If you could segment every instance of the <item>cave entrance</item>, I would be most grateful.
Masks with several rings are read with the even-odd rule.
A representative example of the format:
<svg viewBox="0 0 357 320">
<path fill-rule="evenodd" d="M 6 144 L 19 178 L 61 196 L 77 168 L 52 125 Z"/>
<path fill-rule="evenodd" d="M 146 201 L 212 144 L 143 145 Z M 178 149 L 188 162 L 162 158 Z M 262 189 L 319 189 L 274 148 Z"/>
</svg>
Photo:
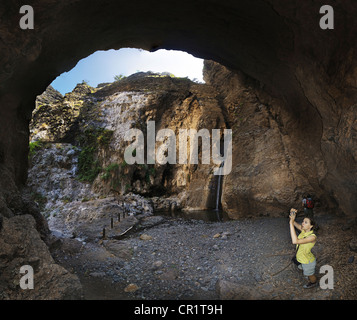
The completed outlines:
<svg viewBox="0 0 357 320">
<path fill-rule="evenodd" d="M 166 50 L 162 49 L 154 52 L 150 52 L 145 50 L 132 48 L 124 48 L 117 50 L 97 51 L 86 58 L 80 60 L 72 70 L 64 73 L 57 77 L 51 84 L 53 88 L 57 90 L 63 95 L 72 91 L 78 83 L 85 82 L 93 88 L 97 88 L 140 72 L 151 72 L 163 76 L 168 76 L 182 78 L 186 78 L 198 83 L 204 83 L 202 71 L 203 67 L 203 60 L 195 57 L 186 52 L 174 50 Z"/>
<path fill-rule="evenodd" d="M 99 5 L 96 1 L 79 0 L 47 7 L 38 4 L 34 6 L 36 21 L 35 31 L 22 32 L 14 18 L 9 27 L 12 35 L 21 39 L 13 45 L 9 36 L 9 49 L 4 50 L 5 73 L 1 88 L 2 95 L 2 119 L 11 119 L 1 128 L 2 142 L 0 150 L 0 158 L 5 163 L 16 186 L 20 186 L 25 182 L 27 173 L 28 121 L 31 117 L 34 99 L 61 73 L 72 68 L 80 60 L 94 51 L 132 47 L 153 51 L 160 49 L 174 49 L 183 50 L 199 57 L 216 61 L 234 71 L 240 70 L 254 81 L 267 94 L 282 100 L 279 109 L 271 115 L 285 114 L 284 122 L 278 118 L 277 125 L 280 130 L 296 131 L 301 145 L 308 138 L 314 140 L 310 151 L 322 150 L 318 162 L 323 163 L 329 151 L 330 143 L 324 141 L 329 148 L 321 148 L 321 136 L 329 137 L 329 129 L 323 128 L 320 112 L 335 108 L 321 105 L 311 105 L 315 99 L 302 84 L 312 69 L 315 74 L 321 73 L 314 69 L 315 61 L 323 61 L 323 70 L 329 70 L 329 66 L 338 65 L 335 60 L 334 45 L 329 46 L 325 32 L 323 37 L 319 28 L 315 34 L 310 32 L 310 26 L 300 17 L 308 18 L 312 27 L 315 18 L 311 13 L 320 11 L 317 4 L 300 8 L 302 14 L 294 15 L 295 10 L 285 10 L 283 4 L 272 4 L 266 1 L 242 1 L 229 3 L 193 1 L 181 1 L 175 4 L 163 1 L 151 2 L 133 1 L 129 3 L 107 0 Z M 332 174 L 325 179 L 315 179 L 314 184 L 305 181 L 299 184 L 318 189 L 322 180 L 326 191 L 320 189 L 318 193 L 349 194 L 347 187 L 341 187 L 355 183 L 347 176 L 354 176 L 341 170 L 336 174 Z M 256 209 L 250 204 L 258 201 L 239 199 L 239 204 L 234 202 L 234 191 L 226 202 L 234 205 L 230 210 Z M 311 37 L 311 41 L 302 41 L 298 51 L 296 45 L 297 25 L 306 26 L 301 30 L 303 37 Z M 338 182 L 342 191 L 338 192 L 332 177 L 342 175 Z M 14 3 L 9 9 L 18 15 L 18 8 Z M 310 125 L 303 119 L 312 119 L 317 125 Z M 275 209 L 274 197 L 270 197 L 269 204 Z M 330 119 L 332 115 L 324 112 L 323 119 Z M 343 203 L 352 202 L 346 197 L 342 197 Z M 324 172 L 326 168 L 318 167 L 315 171 Z M 336 34 L 337 44 L 343 34 Z M 301 110 L 309 114 L 302 118 Z M 334 168 L 334 160 L 327 167 Z M 290 198 L 282 204 L 291 203 Z M 305 16 L 305 10 L 310 11 L 309 15 Z M 297 62 L 302 66 L 296 70 Z M 5 49 L 8 44 L 4 42 Z"/>
<path fill-rule="evenodd" d="M 185 50 L 203 58 L 217 61 L 234 70 L 240 70 L 253 79 L 265 91 L 284 100 L 279 110 L 272 115 L 286 114 L 286 121 L 277 121 L 275 128 L 305 133 L 299 138 L 312 137 L 315 143 L 311 147 L 312 151 L 296 158 L 301 163 L 306 162 L 305 167 L 315 169 L 306 159 L 316 157 L 316 150 L 321 150 L 320 165 L 331 158 L 324 167 L 315 168 L 320 173 L 331 173 L 317 180 L 312 186 L 323 184 L 324 189 L 320 193 L 333 194 L 345 204 L 346 212 L 355 213 L 355 159 L 349 164 L 343 160 L 348 152 L 339 152 L 340 146 L 331 135 L 338 120 L 334 121 L 337 98 L 346 101 L 341 105 L 341 110 L 355 98 L 354 87 L 354 59 L 345 57 L 353 57 L 354 47 L 350 46 L 354 35 L 353 23 L 355 14 L 344 4 L 336 4 L 340 27 L 333 32 L 322 32 L 316 28 L 319 3 L 314 2 L 301 6 L 281 1 L 204 1 L 200 0 L 164 1 L 122 1 L 104 0 L 100 2 L 91 0 L 73 1 L 34 1 L 36 28 L 32 31 L 20 30 L 18 23 L 18 1 L 10 1 L 1 3 L 4 26 L 1 33 L 1 80 L 0 84 L 1 124 L 0 158 L 2 178 L 1 214 L 11 218 L 14 213 L 22 212 L 22 206 L 18 190 L 25 183 L 27 174 L 28 125 L 33 107 L 33 101 L 57 75 L 72 68 L 79 60 L 94 51 L 131 46 L 151 50 L 160 48 Z M 63 270 L 48 267 L 48 275 L 52 280 L 36 278 L 39 288 L 45 288 L 44 292 L 33 291 L 34 298 L 53 297 L 71 297 Z M 33 249 L 40 248 L 35 241 L 24 245 L 21 240 L 18 248 L 15 242 L 8 248 L 10 258 L 5 275 L 11 288 L 15 288 L 11 276 L 14 264 L 26 263 L 33 258 Z M 14 232 L 19 239 L 28 239 L 27 235 L 36 228 L 25 229 L 28 220 L 17 215 L 18 228 L 11 228 L 7 234 Z M 228 270 L 224 278 L 229 278 L 236 265 L 235 258 L 230 265 L 226 258 L 235 256 L 234 252 L 227 251 L 220 266 L 215 270 Z M 276 211 L 275 199 L 260 197 L 262 206 L 271 205 L 271 212 Z M 53 157 L 60 162 L 77 151 L 59 146 L 63 152 L 63 157 Z M 204 289 L 213 288 L 211 268 L 207 268 L 207 283 L 201 284 Z M 226 201 L 231 205 L 241 190 L 232 189 L 232 197 Z M 99 132 L 98 140 L 105 144 L 108 132 Z M 39 263 L 53 262 L 44 255 L 39 255 Z M 164 273 L 167 280 L 175 279 L 175 273 Z M 332 94 L 317 99 L 315 92 Z M 256 174 L 264 173 L 264 167 L 255 167 Z M 24 253 L 18 263 L 14 252 Z M 310 126 L 305 119 L 312 119 L 318 125 Z M 170 251 L 177 257 L 179 244 Z M 310 185 L 306 179 L 301 179 L 299 185 Z M 254 285 L 262 279 L 253 274 Z M 128 199 L 134 205 L 143 199 Z M 305 117 L 301 117 L 301 111 L 311 111 Z M 252 208 L 248 202 L 240 211 Z M 9 295 L 22 298 L 24 292 Z M 248 269 L 252 268 L 252 259 L 248 258 Z M 83 196 L 82 205 L 91 202 Z M 182 240 L 190 239 L 195 229 Z M 185 265 L 188 270 L 197 270 L 191 265 Z M 308 151 L 298 145 L 295 150 Z M 288 204 L 292 203 L 289 198 L 282 196 Z M 201 277 L 202 269 L 198 269 L 197 278 Z M 329 156 L 335 152 L 341 155 L 337 157 Z M 294 171 L 299 172 L 304 168 L 296 167 Z M 250 203 L 259 204 L 253 197 Z M 170 265 L 170 271 L 176 270 L 174 265 Z M 239 203 L 243 203 L 244 197 L 239 197 Z M 347 151 L 349 147 L 344 146 L 341 150 Z M 83 208 L 86 215 L 90 208 Z M 148 266 L 148 259 L 141 265 Z M 105 207 L 112 210 L 108 203 Z M 264 289 L 274 286 L 269 284 Z M 347 29 L 352 31 L 345 35 Z M 248 157 L 247 164 L 252 163 Z M 202 247 L 207 248 L 206 241 Z"/>
<path fill-rule="evenodd" d="M 26 180 L 26 155 L 25 148 L 29 144 L 22 135 L 27 129 L 31 111 L 30 102 L 59 74 L 75 66 L 78 61 L 94 51 L 129 47 L 155 51 L 159 49 L 176 49 L 191 53 L 198 57 L 218 62 L 233 71 L 240 72 L 241 76 L 247 78 L 268 95 L 267 99 L 276 97 L 280 103 L 278 109 L 273 114 L 269 109 L 270 115 L 284 114 L 285 119 L 277 118 L 277 126 L 280 130 L 287 126 L 290 132 L 296 131 L 303 132 L 298 141 L 303 141 L 307 137 L 313 137 L 317 149 L 322 126 L 318 125 L 310 126 L 300 119 L 300 110 L 309 111 L 306 118 L 320 120 L 306 96 L 299 80 L 303 75 L 297 77 L 295 69 L 296 64 L 294 46 L 293 28 L 283 14 L 277 14 L 280 10 L 263 1 L 255 2 L 247 1 L 225 4 L 215 1 L 207 3 L 193 2 L 168 3 L 161 0 L 153 6 L 149 2 L 138 4 L 136 0 L 125 5 L 121 2 L 109 0 L 99 6 L 95 1 L 85 2 L 81 0 L 76 2 L 58 7 L 48 15 L 47 9 L 38 12 L 37 19 L 41 37 L 32 36 L 28 41 L 29 61 L 23 61 L 30 66 L 17 75 L 9 85 L 9 94 L 5 104 L 10 101 L 19 116 L 14 116 L 19 123 L 18 130 L 14 134 L 13 141 L 17 141 L 16 147 L 9 143 L 9 153 L 13 157 L 14 179 L 18 186 Z M 240 199 L 232 187 L 230 196 L 224 201 L 229 210 L 236 218 L 248 211 L 255 213 L 266 207 L 265 195 L 260 199 L 247 199 L 250 192 L 245 192 Z M 276 211 L 273 195 L 269 200 L 270 212 Z M 285 202 L 279 206 L 285 210 L 288 197 L 283 197 Z M 17 82 L 21 90 L 10 87 Z M 274 186 L 278 195 L 281 183 Z M 200 207 L 202 203 L 193 203 L 191 207 Z M 199 197 L 199 184 L 195 198 Z M 22 98 L 11 100 L 13 96 Z M 256 208 L 256 203 L 263 205 Z M 141 180 L 146 180 L 146 174 Z M 68 135 L 69 142 L 72 134 Z M 269 179 L 265 179 L 268 186 Z M 253 190 L 253 194 L 260 193 Z"/>
<path fill-rule="evenodd" d="M 98 226 L 89 231 L 89 238 L 99 237 L 103 230 L 121 219 L 153 211 L 171 216 L 210 221 L 220 220 L 219 189 L 222 180 L 212 174 L 212 169 L 207 164 L 203 170 L 196 170 L 201 165 L 139 164 L 132 166 L 125 161 L 123 151 L 125 147 L 123 136 L 131 127 L 145 132 L 146 121 L 156 121 L 156 130 L 170 128 L 174 131 L 192 129 L 197 131 L 206 125 L 211 125 L 207 130 L 225 128 L 226 123 L 218 101 L 212 105 L 214 95 L 204 83 L 202 73 L 203 61 L 184 52 L 160 50 L 154 53 L 136 49 L 122 49 L 97 52 L 78 63 L 74 69 L 56 78 L 43 94 L 37 97 L 30 128 L 30 168 L 27 182 L 35 199 L 48 219 L 51 229 L 68 236 L 86 237 L 87 228 L 77 225 L 78 220 L 92 222 L 100 215 Z M 195 197 L 203 198 L 200 194 L 206 184 L 206 202 L 195 201 L 196 207 L 183 214 L 182 195 L 186 189 Z M 202 137 L 198 137 L 197 149 L 202 163 Z M 195 180 L 195 190 L 188 190 L 191 180 Z M 79 216 L 84 209 L 87 213 L 84 218 Z M 115 201 L 107 198 L 114 197 Z"/>
</svg>

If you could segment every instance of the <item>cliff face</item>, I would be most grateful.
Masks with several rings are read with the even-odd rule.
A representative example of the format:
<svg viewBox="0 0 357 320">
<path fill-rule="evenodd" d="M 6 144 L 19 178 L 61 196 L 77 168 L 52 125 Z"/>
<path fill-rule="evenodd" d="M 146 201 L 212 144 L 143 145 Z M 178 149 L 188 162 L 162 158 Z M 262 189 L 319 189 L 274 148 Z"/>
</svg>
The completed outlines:
<svg viewBox="0 0 357 320">
<path fill-rule="evenodd" d="M 207 84 L 195 84 L 188 80 L 141 73 L 98 89 L 81 84 L 64 97 L 56 96 L 51 88 L 37 99 L 37 105 L 30 128 L 32 140 L 50 143 L 48 151 L 53 150 L 53 143 L 70 143 L 73 148 L 72 154 L 76 154 L 76 164 L 66 165 L 75 179 L 70 183 L 60 183 L 66 191 L 58 197 L 69 202 L 79 198 L 106 197 L 112 194 L 126 194 L 130 192 L 147 197 L 174 198 L 176 209 L 191 210 L 203 210 L 216 207 L 216 198 L 219 178 L 212 173 L 218 164 L 202 164 L 202 141 L 199 147 L 199 163 L 195 165 L 189 164 L 179 164 L 179 132 L 183 129 L 207 129 L 211 134 L 213 129 L 220 129 L 222 135 L 224 128 L 231 128 L 233 137 L 232 150 L 232 172 L 221 179 L 222 186 L 220 206 L 232 218 L 262 215 L 276 216 L 285 213 L 291 206 L 300 207 L 303 195 L 310 192 L 314 197 L 318 211 L 344 212 L 353 202 L 354 181 L 348 183 L 354 167 L 353 134 L 356 122 L 352 107 L 341 119 L 340 126 L 344 128 L 342 137 L 333 142 L 342 150 L 351 150 L 350 158 L 344 158 L 345 181 L 335 179 L 333 185 L 329 181 L 337 168 L 328 169 L 341 155 L 337 153 L 326 155 L 326 144 L 321 134 L 310 134 L 321 125 L 321 119 L 315 117 L 315 125 L 310 122 L 308 110 L 300 116 L 307 121 L 290 127 L 291 115 L 285 109 L 282 101 L 267 94 L 250 78 L 242 73 L 233 73 L 226 68 L 212 61 L 205 61 L 204 73 Z M 148 124 L 150 120 L 155 126 L 155 137 L 161 129 L 172 129 L 175 134 L 175 143 L 176 164 L 147 163 Z M 130 142 L 124 139 L 125 133 L 134 128 L 144 133 L 145 163 L 131 165 L 124 160 L 124 153 Z M 38 166 L 37 162 L 31 170 L 29 182 L 35 185 L 42 174 L 50 180 L 39 183 L 47 187 L 62 179 L 43 172 L 47 166 Z M 156 151 L 163 146 L 163 142 L 156 142 Z M 86 183 L 86 187 L 80 187 L 77 193 L 77 183 Z M 43 196 L 52 199 L 48 189 Z M 46 156 L 42 152 L 36 161 Z M 342 184 L 342 188 L 336 188 L 337 184 Z"/>
<path fill-rule="evenodd" d="M 299 119 L 294 119 L 284 106 L 284 101 L 267 94 L 258 83 L 243 73 L 233 73 L 224 67 L 211 61 L 206 61 L 204 70 L 206 82 L 215 88 L 219 93 L 228 123 L 233 131 L 233 169 L 231 174 L 224 179 L 222 199 L 222 206 L 234 217 L 267 213 L 273 215 L 279 212 L 285 212 L 290 205 L 300 207 L 302 196 L 308 193 L 314 195 L 318 211 L 322 212 L 343 213 L 353 213 L 356 199 L 354 195 L 356 188 L 356 147 L 354 139 L 357 124 L 354 104 L 340 112 L 340 121 L 334 123 L 331 118 L 327 121 L 326 109 L 319 104 L 317 110 L 306 109 L 299 112 Z M 314 85 L 307 89 L 312 93 Z"/>
<path fill-rule="evenodd" d="M 211 160 L 211 143 L 213 139 L 209 136 L 209 163 L 202 165 L 202 143 L 200 137 L 198 141 L 198 164 L 191 164 L 190 149 L 192 142 L 187 138 L 187 164 L 180 164 L 180 130 L 194 130 L 198 132 L 203 129 L 211 135 L 213 129 L 219 129 L 222 135 L 226 126 L 225 119 L 214 88 L 203 84 L 196 84 L 186 79 L 163 77 L 151 73 L 146 74 L 137 74 L 99 89 L 91 88 L 84 84 L 79 85 L 62 99 L 45 105 L 38 100 L 30 128 L 32 144 L 41 148 L 52 148 L 53 143 L 71 143 L 78 157 L 77 167 L 68 166 L 77 176 L 78 180 L 90 184 L 93 192 L 104 197 L 110 194 L 125 194 L 131 192 L 149 197 L 177 197 L 177 207 L 188 209 L 203 209 L 214 208 L 216 204 L 217 177 L 212 172 L 218 166 Z M 153 133 L 157 136 L 161 129 L 170 129 L 175 134 L 174 149 L 177 157 L 175 163 L 160 164 L 158 158 L 153 165 L 147 162 L 148 122 L 154 123 Z M 124 157 L 124 152 L 131 142 L 125 140 L 125 134 L 131 129 L 137 129 L 143 133 L 145 154 L 144 164 L 128 164 Z M 39 167 L 34 161 L 35 173 L 31 174 L 29 180 L 30 184 L 36 184 L 36 177 L 45 166 Z M 167 141 L 156 141 L 156 155 L 162 146 L 168 152 Z M 72 196 L 67 200 L 73 200 Z"/>
<path fill-rule="evenodd" d="M 233 169 L 231 174 L 224 178 L 222 196 L 222 206 L 229 212 L 231 217 L 238 217 L 265 214 L 276 215 L 287 211 L 290 206 L 301 207 L 302 196 L 307 193 L 314 194 L 318 207 L 334 209 L 319 182 L 327 170 L 318 144 L 319 140 L 317 135 L 307 135 L 303 127 L 289 126 L 290 116 L 282 106 L 282 102 L 262 92 L 257 83 L 242 73 L 233 73 L 216 63 L 209 61 L 205 61 L 205 80 L 219 91 L 228 121 L 233 131 Z"/>
</svg>

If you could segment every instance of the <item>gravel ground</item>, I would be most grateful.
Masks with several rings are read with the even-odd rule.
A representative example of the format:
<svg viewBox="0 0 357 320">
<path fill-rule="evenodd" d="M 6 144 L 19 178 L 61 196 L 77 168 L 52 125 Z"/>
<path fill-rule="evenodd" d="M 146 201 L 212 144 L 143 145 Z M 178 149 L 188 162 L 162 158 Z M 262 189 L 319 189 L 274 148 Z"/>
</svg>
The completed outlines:
<svg viewBox="0 0 357 320">
<path fill-rule="evenodd" d="M 83 285 L 85 299 L 131 299 L 170 300 L 201 299 L 205 300 L 228 299 L 315 299 L 320 300 L 357 299 L 357 259 L 353 259 L 355 253 L 349 249 L 348 242 L 353 238 L 355 233 L 353 229 L 341 231 L 341 219 L 329 216 L 316 217 L 321 229 L 317 232 L 318 240 L 313 250 L 317 260 L 317 273 L 319 280 L 324 274 L 318 273 L 322 265 L 331 265 L 334 271 L 334 288 L 325 290 L 318 286 L 312 289 L 303 289 L 302 285 L 307 281 L 291 262 L 295 247 L 291 243 L 287 218 L 266 218 L 220 222 L 212 222 L 155 216 L 147 219 L 144 224 L 121 240 L 109 239 L 84 243 L 75 239 L 64 238 L 53 246 L 53 255 L 56 261 L 79 276 Z"/>
</svg>

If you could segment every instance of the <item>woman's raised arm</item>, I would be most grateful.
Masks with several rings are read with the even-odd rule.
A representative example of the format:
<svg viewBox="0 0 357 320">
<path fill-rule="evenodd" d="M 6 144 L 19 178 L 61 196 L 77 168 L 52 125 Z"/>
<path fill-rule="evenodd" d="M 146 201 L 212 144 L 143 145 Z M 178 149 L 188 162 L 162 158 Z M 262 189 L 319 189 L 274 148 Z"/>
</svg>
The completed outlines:
<svg viewBox="0 0 357 320">
<path fill-rule="evenodd" d="M 302 229 L 301 225 L 299 224 L 295 221 L 294 222 L 294 227 L 295 227 L 299 230 L 301 231 Z"/>
</svg>

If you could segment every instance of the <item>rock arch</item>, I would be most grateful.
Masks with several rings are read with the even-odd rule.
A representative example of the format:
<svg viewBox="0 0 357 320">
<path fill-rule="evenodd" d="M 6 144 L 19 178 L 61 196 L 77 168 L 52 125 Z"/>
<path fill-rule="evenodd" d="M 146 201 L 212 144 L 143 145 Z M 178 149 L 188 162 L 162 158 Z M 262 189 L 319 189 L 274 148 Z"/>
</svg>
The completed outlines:
<svg viewBox="0 0 357 320">
<path fill-rule="evenodd" d="M 33 5 L 35 16 L 35 30 L 23 30 L 19 28 L 20 11 L 15 4 L 6 2 L 0 8 L 2 13 L 1 38 L 1 72 L 0 99 L 2 124 L 0 129 L 1 141 L 1 160 L 18 186 L 26 180 L 27 127 L 35 99 L 57 75 L 72 68 L 80 59 L 97 50 L 127 47 L 135 47 L 151 50 L 162 48 L 184 50 L 200 57 L 215 60 L 234 70 L 238 70 L 256 80 L 259 86 L 269 95 L 280 99 L 289 118 L 285 125 L 293 130 L 297 127 L 311 143 L 311 152 L 322 152 L 329 174 L 323 176 L 331 183 L 337 179 L 347 192 L 349 184 L 355 185 L 349 177 L 355 161 L 355 140 L 339 119 L 345 119 L 346 124 L 351 122 L 354 111 L 355 82 L 354 78 L 355 66 L 353 37 L 356 33 L 356 23 L 354 19 L 356 6 L 351 0 L 335 6 L 335 29 L 328 31 L 319 28 L 319 4 L 299 4 L 296 0 L 287 4 L 282 1 L 200 1 L 181 1 L 177 3 L 141 1 L 102 1 L 99 6 L 97 1 L 76 1 L 66 0 L 59 3 L 48 1 L 35 1 Z M 338 158 L 328 156 L 331 152 L 339 153 Z M 330 193 L 337 195 L 340 191 L 331 189 Z M 345 197 L 343 203 L 354 201 Z M 347 145 L 341 148 L 341 143 Z M 344 211 L 351 211 L 346 207 Z"/>
<path fill-rule="evenodd" d="M 357 6 L 353 0 L 347 0 L 334 5 L 335 17 L 335 30 L 323 30 L 319 28 L 319 4 L 310 2 L 274 0 L 211 1 L 193 0 L 184 0 L 177 2 L 162 1 L 66 0 L 61 1 L 37 0 L 32 2 L 35 14 L 35 30 L 23 30 L 19 28 L 20 13 L 15 1 L 3 1 L 0 6 L 0 175 L 0 215 L 6 219 L 28 210 L 18 190 L 26 182 L 28 142 L 28 127 L 35 99 L 57 75 L 72 68 L 79 60 L 98 50 L 132 47 L 154 50 L 161 48 L 184 50 L 202 58 L 215 60 L 240 75 L 233 81 L 248 80 L 259 92 L 259 98 L 267 105 L 275 100 L 284 119 L 279 128 L 283 136 L 292 135 L 296 138 L 296 150 L 304 150 L 298 154 L 290 154 L 288 161 L 305 162 L 298 170 L 307 170 L 313 179 L 306 178 L 300 185 L 319 188 L 321 194 L 344 213 L 355 214 L 357 173 L 356 168 L 356 75 L 357 71 L 355 38 L 357 34 Z M 272 113 L 273 117 L 279 122 L 279 115 Z M 221 94 L 228 93 L 227 89 L 223 89 Z M 224 72 L 215 75 L 224 77 Z"/>
</svg>

